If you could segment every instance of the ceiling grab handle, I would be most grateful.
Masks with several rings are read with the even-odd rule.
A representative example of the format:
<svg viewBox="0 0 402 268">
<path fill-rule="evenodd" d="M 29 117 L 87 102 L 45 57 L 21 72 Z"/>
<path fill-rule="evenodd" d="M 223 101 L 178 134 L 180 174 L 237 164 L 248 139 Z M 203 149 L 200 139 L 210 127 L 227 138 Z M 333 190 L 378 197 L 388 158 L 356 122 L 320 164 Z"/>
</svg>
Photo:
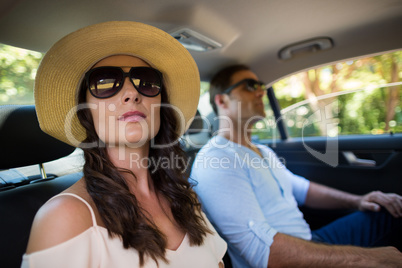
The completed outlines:
<svg viewBox="0 0 402 268">
<path fill-rule="evenodd" d="M 281 49 L 278 54 L 279 59 L 284 60 L 288 60 L 300 55 L 305 54 L 314 53 L 320 51 L 329 49 L 333 47 L 333 40 L 327 37 L 321 37 L 319 38 L 315 38 L 292 44 Z"/>
</svg>

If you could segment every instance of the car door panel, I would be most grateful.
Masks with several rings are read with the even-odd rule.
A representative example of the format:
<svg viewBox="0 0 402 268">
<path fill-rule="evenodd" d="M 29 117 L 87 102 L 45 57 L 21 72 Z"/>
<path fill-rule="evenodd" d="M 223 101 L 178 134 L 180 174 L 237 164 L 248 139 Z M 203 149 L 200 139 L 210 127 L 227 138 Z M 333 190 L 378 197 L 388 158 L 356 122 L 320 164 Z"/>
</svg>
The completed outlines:
<svg viewBox="0 0 402 268">
<path fill-rule="evenodd" d="M 402 162 L 402 134 L 397 134 L 393 135 L 388 135 L 368 136 L 364 135 L 352 136 L 340 136 L 337 141 L 337 147 L 331 155 L 336 155 L 338 162 L 336 166 L 331 166 L 315 156 L 311 155 L 311 148 L 322 154 L 327 153 L 328 142 L 326 138 L 321 137 L 295 138 L 277 142 L 265 142 L 265 144 L 271 147 L 282 160 L 289 170 L 310 180 L 316 182 L 341 190 L 357 194 L 364 194 L 375 190 L 379 190 L 385 192 L 393 192 L 402 195 L 402 174 L 401 170 Z M 352 212 L 352 210 L 323 210 L 300 207 L 307 221 L 312 229 L 316 229 L 340 217 Z M 352 153 L 356 159 L 355 163 L 347 159 Z"/>
<path fill-rule="evenodd" d="M 300 138 L 294 138 L 283 141 L 268 144 L 279 156 L 283 158 L 288 169 L 297 174 L 305 177 L 313 181 L 339 189 L 358 194 L 363 194 L 375 190 L 380 190 L 386 192 L 395 192 L 402 195 L 402 174 L 401 170 L 402 158 L 402 134 L 396 134 L 392 135 L 368 136 L 363 135 L 355 136 L 342 136 L 337 139 L 338 147 L 330 154 L 338 156 L 338 164 L 334 166 L 328 164 L 318 157 L 311 154 L 311 148 L 322 155 L 331 153 L 326 150 L 328 146 L 328 140 L 322 137 Z M 348 156 L 352 155 L 356 158 L 356 162 L 349 160 Z"/>
</svg>

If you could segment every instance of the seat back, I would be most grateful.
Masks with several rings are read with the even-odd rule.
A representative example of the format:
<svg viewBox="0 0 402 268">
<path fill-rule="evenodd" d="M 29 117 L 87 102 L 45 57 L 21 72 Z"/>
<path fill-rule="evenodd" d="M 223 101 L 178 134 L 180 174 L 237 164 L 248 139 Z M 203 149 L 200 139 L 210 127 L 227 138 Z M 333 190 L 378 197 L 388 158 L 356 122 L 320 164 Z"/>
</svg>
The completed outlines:
<svg viewBox="0 0 402 268">
<path fill-rule="evenodd" d="M 10 268 L 20 267 L 23 253 L 25 252 L 33 219 L 37 211 L 47 200 L 70 186 L 83 176 L 80 172 L 61 177 L 49 176 L 43 180 L 38 168 L 38 174 L 33 176 L 25 176 L 13 168 L 48 162 L 66 156 L 73 152 L 75 148 L 65 144 L 42 132 L 39 126 L 34 106 L 22 106 L 9 105 L 0 107 L 0 171 L 0 206 L 0 254 L 1 266 Z"/>
<path fill-rule="evenodd" d="M 0 107 L 0 169 L 6 169 L 25 166 L 42 163 L 54 160 L 68 155 L 73 152 L 75 148 L 60 141 L 52 137 L 45 133 L 40 129 L 34 105 L 5 105 Z"/>
<path fill-rule="evenodd" d="M 2 267 L 12 268 L 21 266 L 22 257 L 26 249 L 31 227 L 35 214 L 44 203 L 53 196 L 61 192 L 73 184 L 82 177 L 82 172 L 73 174 L 48 180 L 18 187 L 0 192 L 0 258 Z"/>
</svg>

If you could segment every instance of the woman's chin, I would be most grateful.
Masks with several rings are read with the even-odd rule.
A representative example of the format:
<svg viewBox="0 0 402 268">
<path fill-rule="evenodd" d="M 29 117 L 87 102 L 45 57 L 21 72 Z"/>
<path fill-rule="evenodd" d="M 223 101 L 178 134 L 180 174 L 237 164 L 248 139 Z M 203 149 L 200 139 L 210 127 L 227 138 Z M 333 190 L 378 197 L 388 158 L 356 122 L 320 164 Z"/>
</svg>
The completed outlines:
<svg viewBox="0 0 402 268">
<path fill-rule="evenodd" d="M 129 139 L 131 140 L 126 140 L 123 144 L 126 146 L 124 147 L 135 148 L 140 148 L 148 144 L 149 143 L 149 139 L 138 139 L 140 140 L 134 139 Z"/>
<path fill-rule="evenodd" d="M 123 134 L 123 131 L 114 133 L 109 133 L 109 135 L 102 135 L 101 140 L 106 141 L 105 143 L 109 147 L 120 147 L 139 148 L 143 146 L 148 146 L 149 141 L 157 134 L 152 131 L 144 131 L 136 129 L 129 131 L 126 130 Z"/>
<path fill-rule="evenodd" d="M 115 140 L 114 138 L 113 140 L 107 139 L 101 139 L 106 146 L 107 147 L 111 148 L 124 147 L 135 148 L 139 148 L 148 144 L 150 139 L 147 137 L 125 137 Z"/>
</svg>

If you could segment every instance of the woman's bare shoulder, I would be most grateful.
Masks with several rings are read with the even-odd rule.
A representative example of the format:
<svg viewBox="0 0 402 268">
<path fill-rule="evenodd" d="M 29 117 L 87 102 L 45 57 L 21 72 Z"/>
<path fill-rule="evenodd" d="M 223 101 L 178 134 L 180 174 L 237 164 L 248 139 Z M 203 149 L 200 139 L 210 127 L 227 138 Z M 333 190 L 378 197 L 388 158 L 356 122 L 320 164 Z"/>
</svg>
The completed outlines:
<svg viewBox="0 0 402 268">
<path fill-rule="evenodd" d="M 93 225 L 91 213 L 87 205 L 81 200 L 76 197 L 69 195 L 60 195 L 48 201 L 40 208 L 35 217 L 32 227 L 27 249 L 27 254 L 37 251 L 49 248 L 62 243 L 82 233 Z M 76 194 L 76 191 L 68 189 L 68 190 L 64 192 Z"/>
</svg>

